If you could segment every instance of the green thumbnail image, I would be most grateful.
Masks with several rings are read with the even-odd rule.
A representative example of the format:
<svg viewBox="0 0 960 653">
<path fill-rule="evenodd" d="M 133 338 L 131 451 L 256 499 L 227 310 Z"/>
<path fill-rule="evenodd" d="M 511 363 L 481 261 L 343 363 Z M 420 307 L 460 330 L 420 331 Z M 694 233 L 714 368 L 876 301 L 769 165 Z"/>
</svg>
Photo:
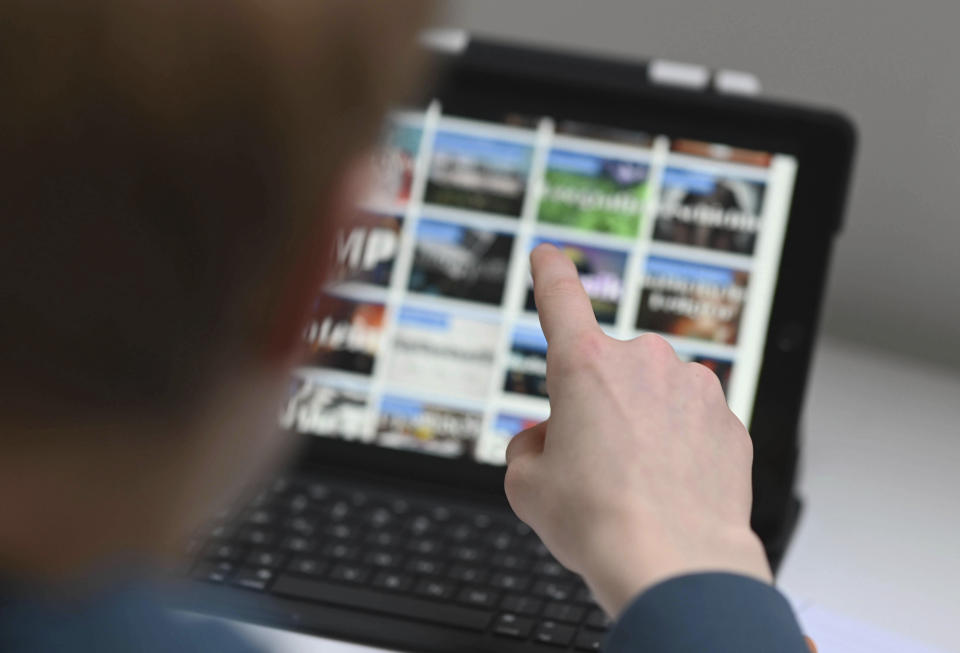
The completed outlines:
<svg viewBox="0 0 960 653">
<path fill-rule="evenodd" d="M 594 155 L 555 150 L 550 154 L 545 175 L 545 183 L 538 214 L 538 221 L 626 237 L 636 237 L 639 232 L 643 210 L 648 192 L 648 168 L 647 164 L 609 159 Z"/>
</svg>

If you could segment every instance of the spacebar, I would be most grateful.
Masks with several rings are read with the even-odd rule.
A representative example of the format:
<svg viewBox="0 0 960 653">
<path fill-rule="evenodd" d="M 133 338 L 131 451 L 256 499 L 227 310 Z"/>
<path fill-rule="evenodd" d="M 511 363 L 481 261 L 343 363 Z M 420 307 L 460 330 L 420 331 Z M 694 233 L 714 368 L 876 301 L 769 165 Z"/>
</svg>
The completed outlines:
<svg viewBox="0 0 960 653">
<path fill-rule="evenodd" d="M 291 575 L 281 574 L 270 589 L 272 593 L 279 595 L 312 601 L 316 601 L 424 621 L 432 622 L 479 631 L 485 630 L 490 621 L 493 613 L 485 611 L 451 605 L 338 584 L 311 580 Z"/>
</svg>

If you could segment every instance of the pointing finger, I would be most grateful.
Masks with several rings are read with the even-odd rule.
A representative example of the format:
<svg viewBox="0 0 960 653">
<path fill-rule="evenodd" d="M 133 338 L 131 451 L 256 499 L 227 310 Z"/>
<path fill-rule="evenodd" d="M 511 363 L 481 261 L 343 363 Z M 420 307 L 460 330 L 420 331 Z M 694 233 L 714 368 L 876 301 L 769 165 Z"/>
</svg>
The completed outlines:
<svg viewBox="0 0 960 653">
<path fill-rule="evenodd" d="M 599 329 L 590 300 L 585 291 L 572 261 L 553 245 L 544 243 L 538 246 L 530 254 L 535 300 L 542 328 L 547 341 L 573 338 L 586 332 Z"/>
</svg>

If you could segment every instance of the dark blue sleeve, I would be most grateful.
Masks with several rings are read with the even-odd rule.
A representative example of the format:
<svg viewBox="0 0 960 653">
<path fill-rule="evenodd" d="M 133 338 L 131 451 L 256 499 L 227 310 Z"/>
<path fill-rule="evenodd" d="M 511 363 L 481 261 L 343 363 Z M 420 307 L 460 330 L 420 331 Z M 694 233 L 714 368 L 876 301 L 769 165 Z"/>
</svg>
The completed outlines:
<svg viewBox="0 0 960 653">
<path fill-rule="evenodd" d="M 624 611 L 608 636 L 603 650 L 609 653 L 810 653 L 788 601 L 773 587 L 748 577 L 726 573 L 702 573 L 673 578 L 650 588 L 634 600 Z"/>
</svg>

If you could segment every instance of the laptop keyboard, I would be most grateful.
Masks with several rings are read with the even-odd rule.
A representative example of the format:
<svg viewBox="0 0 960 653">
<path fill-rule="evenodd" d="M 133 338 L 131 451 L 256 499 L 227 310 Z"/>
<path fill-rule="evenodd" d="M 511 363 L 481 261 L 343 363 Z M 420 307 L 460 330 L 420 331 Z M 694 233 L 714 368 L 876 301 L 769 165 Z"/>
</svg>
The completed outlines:
<svg viewBox="0 0 960 653">
<path fill-rule="evenodd" d="M 528 527 L 507 512 L 496 512 L 336 482 L 282 478 L 238 510 L 221 513 L 190 546 L 193 578 L 298 600 L 328 604 L 492 634 L 496 636 L 585 651 L 598 650 L 609 623 L 580 578 L 560 565 Z"/>
</svg>

